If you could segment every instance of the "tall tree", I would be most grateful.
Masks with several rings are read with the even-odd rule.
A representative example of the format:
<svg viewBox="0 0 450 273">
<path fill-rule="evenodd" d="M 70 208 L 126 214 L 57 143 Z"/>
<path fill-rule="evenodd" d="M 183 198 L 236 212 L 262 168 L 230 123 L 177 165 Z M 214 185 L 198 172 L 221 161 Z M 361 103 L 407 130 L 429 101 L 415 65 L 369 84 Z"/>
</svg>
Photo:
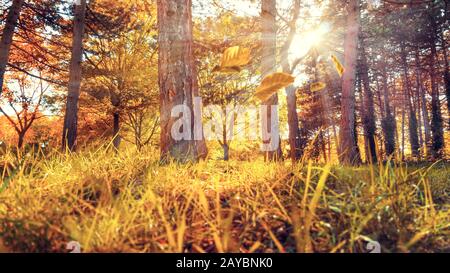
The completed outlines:
<svg viewBox="0 0 450 273">
<path fill-rule="evenodd" d="M 404 84 L 403 88 L 404 94 L 404 99 L 406 100 L 406 104 L 408 109 L 409 117 L 409 122 L 408 126 L 409 130 L 409 136 L 412 154 L 413 157 L 418 158 L 419 156 L 419 148 L 420 150 L 417 124 L 418 124 L 415 110 L 411 101 L 413 94 L 411 90 L 409 79 L 409 75 L 407 58 L 406 47 L 402 41 L 401 46 L 401 55 L 403 70 L 403 74 L 404 78 L 403 80 Z"/>
<path fill-rule="evenodd" d="M 14 33 L 21 10 L 24 2 L 24 0 L 13 0 L 12 4 L 9 9 L 7 17 L 6 22 L 1 39 L 0 44 L 0 96 L 3 89 L 4 73 L 5 74 L 12 42 L 13 37 Z"/>
<path fill-rule="evenodd" d="M 300 137 L 299 122 L 297 110 L 297 101 L 296 90 L 295 86 L 291 85 L 286 88 L 288 119 L 289 134 L 290 156 L 292 161 L 296 161 L 300 158 L 302 154 L 300 142 Z M 297 32 L 297 21 L 300 14 L 300 10 L 301 0 L 295 0 L 293 3 L 292 16 L 289 22 L 289 32 L 285 42 L 282 47 L 281 52 L 281 62 L 282 68 L 284 73 L 292 74 L 292 73 L 295 68 L 295 63 L 291 65 L 288 57 L 290 48 L 292 44 L 294 38 Z"/>
<path fill-rule="evenodd" d="M 438 82 L 436 71 L 437 61 L 436 62 L 437 51 L 436 47 L 437 35 L 437 24 L 433 15 L 431 11 L 429 14 L 431 29 L 432 30 L 429 38 L 430 58 L 430 70 L 429 70 L 431 82 L 431 98 L 432 100 L 431 105 L 432 117 L 431 121 L 432 141 L 432 154 L 433 158 L 437 159 L 442 157 L 444 146 L 443 117 L 442 119 L 440 98 Z"/>
<path fill-rule="evenodd" d="M 426 90 L 423 87 L 421 71 L 420 58 L 419 48 L 417 45 L 415 52 L 416 77 L 416 81 L 418 96 L 418 100 L 420 104 L 425 137 L 424 142 L 424 155 L 427 159 L 429 156 L 431 141 L 431 132 L 428 112 L 427 103 L 425 95 Z"/>
<path fill-rule="evenodd" d="M 78 119 L 78 104 L 80 93 L 82 70 L 81 66 L 83 50 L 83 39 L 85 27 L 86 9 L 86 0 L 80 0 L 75 3 L 75 9 L 73 27 L 72 53 L 71 55 L 69 79 L 68 94 L 66 104 L 66 108 L 63 131 L 62 142 L 63 151 L 64 149 L 74 150 L 76 143 Z"/>
<path fill-rule="evenodd" d="M 376 123 L 374 103 L 373 94 L 370 86 L 369 71 L 364 41 L 364 37 L 360 36 L 360 48 L 361 64 L 360 69 L 361 79 L 363 87 L 363 101 L 362 118 L 364 130 L 365 142 L 365 149 L 367 161 L 369 161 L 373 163 L 377 162 L 377 155 L 375 139 L 376 129 Z"/>
<path fill-rule="evenodd" d="M 355 81 L 356 75 L 357 53 L 358 40 L 360 25 L 359 4 L 359 0 L 350 0 L 347 7 L 347 29 L 344 44 L 345 66 L 345 71 L 343 75 L 342 84 L 341 113 L 340 129 L 339 133 L 340 137 L 339 150 L 339 157 L 342 164 L 346 164 L 353 165 L 360 164 L 361 160 L 355 137 Z"/>
<path fill-rule="evenodd" d="M 439 97 L 439 90 L 435 68 L 436 63 L 435 58 L 437 53 L 436 48 L 434 41 L 430 41 L 430 47 L 431 51 L 430 58 L 430 67 L 431 89 L 431 96 L 432 100 L 431 105 L 432 117 L 431 121 L 432 141 L 432 155 L 434 159 L 441 158 L 444 146 L 443 120 L 442 118 L 440 98 Z"/>
<path fill-rule="evenodd" d="M 262 0 L 261 12 L 262 26 L 262 64 L 261 68 L 263 77 L 275 72 L 276 66 L 277 46 L 277 42 L 276 38 L 277 34 L 276 15 L 277 13 L 276 0 Z M 261 105 L 267 106 L 266 122 L 262 117 L 262 133 L 263 141 L 266 144 L 273 141 L 269 136 L 280 132 L 272 132 L 273 129 L 279 130 L 278 118 L 278 111 L 273 108 L 278 106 L 278 95 L 275 94 Z M 282 154 L 280 142 L 276 144 L 276 150 L 266 152 L 265 158 L 270 161 L 274 161 L 282 159 Z M 277 124 L 272 124 L 273 121 Z M 276 116 L 272 116 L 273 113 Z"/>
<path fill-rule="evenodd" d="M 161 131 L 160 141 L 161 155 L 161 160 L 166 161 L 172 159 L 181 162 L 195 161 L 206 156 L 207 152 L 206 144 L 202 134 L 195 125 L 201 122 L 201 110 L 199 106 L 194 108 L 194 98 L 198 96 L 198 92 L 197 73 L 193 56 L 193 41 L 192 4 L 191 0 L 175 0 L 171 1 L 161 0 L 157 1 L 158 24 L 159 34 L 158 38 L 159 46 L 159 71 L 160 103 Z M 181 129 L 189 135 L 176 141 L 172 136 L 173 125 L 179 120 L 171 115 L 174 107 L 182 105 L 189 109 L 188 117 L 183 116 L 184 124 Z"/>
<path fill-rule="evenodd" d="M 443 54 L 444 60 L 444 80 L 446 93 L 447 105 L 447 110 L 449 118 L 448 121 L 448 125 L 450 129 L 450 74 L 449 67 L 448 54 L 448 50 L 447 41 L 445 36 L 444 31 L 441 31 L 441 41 Z"/>
</svg>

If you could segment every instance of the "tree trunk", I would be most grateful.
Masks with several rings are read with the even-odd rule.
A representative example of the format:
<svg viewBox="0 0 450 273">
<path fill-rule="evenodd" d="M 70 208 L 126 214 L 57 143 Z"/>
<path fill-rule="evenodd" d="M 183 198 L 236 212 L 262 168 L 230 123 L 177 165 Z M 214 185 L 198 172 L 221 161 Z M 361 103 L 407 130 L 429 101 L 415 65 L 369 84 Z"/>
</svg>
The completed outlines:
<svg viewBox="0 0 450 273">
<path fill-rule="evenodd" d="M 360 66 L 361 79 L 363 86 L 363 121 L 365 141 L 365 149 L 367 161 L 371 163 L 377 163 L 377 156 L 375 138 L 376 130 L 374 101 L 373 94 L 370 88 L 369 74 L 367 61 L 365 49 L 364 41 L 361 37 L 360 43 L 361 47 L 361 68 Z"/>
<path fill-rule="evenodd" d="M 436 78 L 435 67 L 436 63 L 435 59 L 436 55 L 436 47 L 434 41 L 430 42 L 431 49 L 430 64 L 430 72 L 432 92 L 431 96 L 432 98 L 432 114 L 431 129 L 433 138 L 432 145 L 432 155 L 434 159 L 438 159 L 442 157 L 442 154 L 444 146 L 443 121 L 442 117 L 438 86 L 436 82 Z"/>
<path fill-rule="evenodd" d="M 340 126 L 340 147 L 339 151 L 341 164 L 356 165 L 360 164 L 361 160 L 356 141 L 355 140 L 355 81 L 356 74 L 357 48 L 360 22 L 359 17 L 359 0 L 350 0 L 347 8 L 348 12 L 347 19 L 347 31 L 344 44 L 345 64 L 346 69 L 343 76 L 342 85 L 341 117 Z"/>
<path fill-rule="evenodd" d="M 405 117 L 406 113 L 404 105 L 402 105 L 401 110 L 402 110 L 401 121 L 401 160 L 404 161 L 405 159 Z M 403 92 L 403 103 L 405 100 L 405 95 Z"/>
<path fill-rule="evenodd" d="M 7 67 L 12 40 L 17 23 L 24 1 L 25 0 L 14 0 L 9 10 L 0 43 L 0 95 L 2 94 L 4 78 L 6 71 L 6 67 Z"/>
<path fill-rule="evenodd" d="M 113 114 L 113 144 L 116 152 L 117 151 L 118 151 L 121 141 L 120 130 L 120 113 L 117 111 L 116 110 Z"/>
<path fill-rule="evenodd" d="M 63 150 L 68 149 L 72 151 L 74 150 L 76 144 L 78 117 L 78 103 L 80 94 L 81 80 L 81 66 L 83 50 L 83 39 L 85 26 L 86 4 L 86 0 L 81 0 L 77 3 L 75 3 L 75 14 L 73 26 L 73 31 L 72 52 L 70 64 L 70 69 L 68 93 L 66 104 L 66 108 L 63 131 L 62 144 Z"/>
<path fill-rule="evenodd" d="M 419 53 L 419 49 L 417 46 L 415 54 L 417 56 L 415 57 L 416 67 L 416 82 L 418 93 L 419 98 L 418 99 L 420 103 L 425 137 L 424 142 L 425 142 L 424 147 L 425 148 L 424 153 L 425 158 L 429 158 L 429 153 L 431 149 L 431 132 L 428 111 L 427 104 L 425 94 L 425 90 L 423 87 L 421 74 L 420 57 Z"/>
<path fill-rule="evenodd" d="M 404 79 L 404 97 L 406 100 L 406 105 L 408 106 L 409 118 L 409 136 L 412 154 L 414 158 L 419 158 L 419 150 L 420 148 L 418 135 L 417 131 L 417 120 L 416 113 L 414 109 L 411 101 L 412 97 L 412 93 L 408 76 L 408 68 L 407 57 L 404 45 L 402 43 L 401 50 L 403 67 Z"/>
<path fill-rule="evenodd" d="M 23 146 L 24 142 L 25 132 L 20 132 L 18 135 L 18 149 L 21 149 Z"/>
<path fill-rule="evenodd" d="M 299 123 L 298 115 L 297 110 L 297 99 L 295 86 L 291 85 L 286 88 L 287 111 L 288 117 L 289 138 L 290 154 L 292 162 L 296 162 L 302 157 L 303 153 L 301 146 Z M 291 74 L 294 67 L 290 67 L 289 60 L 289 50 L 292 44 L 292 42 L 297 32 L 296 22 L 297 22 L 300 12 L 300 8 L 301 0 L 295 0 L 293 4 L 292 18 L 289 32 L 288 36 L 281 50 L 281 64 L 283 72 L 286 73 Z"/>
<path fill-rule="evenodd" d="M 417 116 L 418 124 L 417 128 L 418 126 L 419 145 L 420 149 L 419 156 L 419 160 L 423 159 L 422 158 L 422 153 L 424 145 L 423 133 L 422 128 L 422 118 L 421 111 L 420 94 L 420 90 L 416 88 L 416 92 L 415 97 L 416 95 L 415 105 Z"/>
<path fill-rule="evenodd" d="M 197 105 L 194 100 L 198 93 L 197 73 L 193 55 L 193 31 L 191 4 L 191 0 L 179 0 L 173 1 L 157 0 L 159 39 L 159 76 L 160 98 L 161 133 L 160 139 L 161 161 L 166 162 L 172 159 L 180 163 L 191 162 L 195 162 L 202 158 L 206 157 L 207 153 L 206 144 L 203 135 L 201 121 L 201 105 Z M 176 122 L 181 120 L 184 122 L 182 128 L 183 131 L 188 132 L 186 136 L 175 140 L 172 135 L 172 128 Z M 172 110 L 176 107 L 183 106 L 188 110 L 188 113 L 183 113 L 182 117 L 172 117 Z"/>
<path fill-rule="evenodd" d="M 394 155 L 396 146 L 396 122 L 392 112 L 390 104 L 389 91 L 386 68 L 386 63 L 384 62 L 382 70 L 382 76 L 384 104 L 385 117 L 382 122 L 382 126 L 383 130 L 385 145 L 385 152 L 387 157 Z"/>
<path fill-rule="evenodd" d="M 276 0 L 262 0 L 261 19 L 262 17 L 262 65 L 261 69 L 263 78 L 268 75 L 274 72 L 276 67 L 277 46 L 276 37 L 277 33 L 276 18 Z M 274 141 L 270 136 L 270 134 L 279 134 L 279 124 L 278 111 L 272 111 L 273 107 L 278 107 L 278 95 L 276 94 L 261 104 L 267 107 L 266 121 L 264 121 L 264 117 L 262 117 L 262 136 L 264 144 L 268 146 L 267 144 Z M 268 151 L 265 154 L 265 160 L 274 161 L 282 160 L 282 154 L 280 141 L 277 141 L 278 143 Z M 276 132 L 273 132 L 272 128 L 276 128 Z M 272 120 L 277 123 L 272 125 Z M 276 115 L 273 118 L 272 114 Z"/>
<path fill-rule="evenodd" d="M 294 162 L 298 160 L 302 157 L 303 152 L 301 148 L 300 139 L 299 121 L 298 117 L 297 108 L 297 101 L 296 90 L 294 86 L 290 86 L 286 88 L 287 102 L 288 120 L 289 134 L 290 156 L 292 161 Z"/>
<path fill-rule="evenodd" d="M 450 128 L 450 75 L 449 68 L 448 55 L 447 50 L 448 50 L 445 36 L 443 31 L 441 31 L 442 41 L 442 47 L 444 59 L 444 70 L 445 68 L 444 75 L 444 80 L 446 93 L 447 105 L 447 109 L 449 118 L 448 122 L 449 130 Z"/>
<path fill-rule="evenodd" d="M 222 146 L 224 154 L 224 161 L 229 161 L 229 145 L 228 143 L 224 143 Z"/>
</svg>

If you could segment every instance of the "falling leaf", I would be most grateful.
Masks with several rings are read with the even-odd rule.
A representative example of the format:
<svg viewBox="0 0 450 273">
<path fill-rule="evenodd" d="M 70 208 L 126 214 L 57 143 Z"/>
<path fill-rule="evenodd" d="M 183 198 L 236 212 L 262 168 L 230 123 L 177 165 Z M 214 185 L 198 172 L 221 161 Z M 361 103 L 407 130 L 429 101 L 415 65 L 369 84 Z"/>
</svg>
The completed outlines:
<svg viewBox="0 0 450 273">
<path fill-rule="evenodd" d="M 247 65 L 250 61 L 250 50 L 239 46 L 231 47 L 226 49 L 222 57 L 221 65 L 214 68 L 212 72 L 217 72 L 232 73 L 241 71 L 241 67 Z"/>
<path fill-rule="evenodd" d="M 341 78 L 343 75 L 345 70 L 343 65 L 340 62 L 336 56 L 332 55 L 331 54 L 331 58 L 334 64 L 337 71 Z"/>
<path fill-rule="evenodd" d="M 257 89 L 255 95 L 256 97 L 262 101 L 267 101 L 270 97 L 276 93 L 281 89 L 286 87 L 294 83 L 295 78 L 289 74 L 283 73 L 274 73 L 269 75 L 264 78 L 261 84 Z"/>
<path fill-rule="evenodd" d="M 243 70 L 239 67 L 226 67 L 216 66 L 215 68 L 214 66 L 213 72 L 231 73 L 238 73 L 242 71 Z"/>
<path fill-rule="evenodd" d="M 322 90 L 328 86 L 324 83 L 322 82 L 319 82 L 311 84 L 310 88 L 311 92 L 317 92 Z"/>
</svg>

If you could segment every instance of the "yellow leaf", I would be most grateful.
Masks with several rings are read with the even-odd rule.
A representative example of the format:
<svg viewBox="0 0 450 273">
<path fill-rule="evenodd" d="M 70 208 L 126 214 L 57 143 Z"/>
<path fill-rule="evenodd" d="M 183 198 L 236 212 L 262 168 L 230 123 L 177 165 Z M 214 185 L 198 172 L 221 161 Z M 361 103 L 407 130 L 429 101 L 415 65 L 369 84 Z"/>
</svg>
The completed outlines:
<svg viewBox="0 0 450 273">
<path fill-rule="evenodd" d="M 311 84 L 310 88 L 311 92 L 315 92 L 323 90 L 327 85 L 325 83 L 321 82 L 319 82 Z"/>
<path fill-rule="evenodd" d="M 241 71 L 241 67 L 247 65 L 250 61 L 250 50 L 239 46 L 234 46 L 236 47 L 231 47 L 225 50 L 224 54 L 223 54 L 221 63 L 220 67 L 217 67 L 212 71 L 217 72 L 239 72 Z"/>
<path fill-rule="evenodd" d="M 262 101 L 267 101 L 270 97 L 276 93 L 281 89 L 286 87 L 294 83 L 295 78 L 289 74 L 283 73 L 274 73 L 269 75 L 264 78 L 261 84 L 256 90 L 255 96 Z"/>
<path fill-rule="evenodd" d="M 339 75 L 341 76 L 339 77 L 342 77 L 345 71 L 345 68 L 344 67 L 340 62 L 336 56 L 332 55 L 331 54 L 331 58 Z"/>
</svg>

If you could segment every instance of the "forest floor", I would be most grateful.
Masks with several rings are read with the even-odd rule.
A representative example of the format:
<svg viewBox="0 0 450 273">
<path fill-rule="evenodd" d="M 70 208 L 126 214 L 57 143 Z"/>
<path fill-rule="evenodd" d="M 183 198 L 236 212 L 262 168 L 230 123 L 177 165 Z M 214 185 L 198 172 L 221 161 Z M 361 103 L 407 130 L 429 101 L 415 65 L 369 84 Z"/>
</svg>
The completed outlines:
<svg viewBox="0 0 450 273">
<path fill-rule="evenodd" d="M 425 164 L 391 163 L 351 168 L 336 166 L 321 166 L 309 163 L 292 166 L 290 162 L 268 164 L 261 161 L 229 161 L 211 160 L 193 165 L 159 165 L 156 151 L 138 153 L 130 150 L 115 155 L 106 149 L 69 155 L 25 156 L 19 163 L 11 153 L 0 156 L 4 179 L 0 187 L 0 252 L 68 252 L 65 245 L 72 240 L 80 243 L 82 252 L 355 252 L 368 252 L 378 241 L 382 252 L 450 252 L 450 163 Z"/>
</svg>

